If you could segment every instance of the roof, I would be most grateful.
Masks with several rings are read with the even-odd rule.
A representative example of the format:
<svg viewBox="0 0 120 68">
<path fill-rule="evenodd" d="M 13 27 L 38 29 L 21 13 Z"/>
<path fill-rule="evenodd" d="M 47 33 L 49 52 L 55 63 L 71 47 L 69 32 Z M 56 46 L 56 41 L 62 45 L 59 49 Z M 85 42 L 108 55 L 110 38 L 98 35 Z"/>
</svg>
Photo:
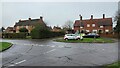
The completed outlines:
<svg viewBox="0 0 120 68">
<path fill-rule="evenodd" d="M 16 23 L 14 27 L 19 26 L 25 26 L 36 25 L 38 23 L 40 23 L 46 25 L 43 21 L 42 19 L 32 19 L 30 20 L 20 20 L 20 21 Z"/>
<path fill-rule="evenodd" d="M 7 27 L 7 29 L 12 30 L 14 30 L 14 27 Z"/>
<path fill-rule="evenodd" d="M 85 23 L 97 23 L 98 26 L 111 26 L 112 24 L 112 18 L 106 18 L 102 19 L 94 19 L 90 20 L 92 19 L 82 20 L 76 20 L 74 24 L 74 26 L 81 26 L 79 25 L 84 26 Z"/>
<path fill-rule="evenodd" d="M 61 29 L 61 27 L 55 26 L 54 25 L 53 29 Z"/>
</svg>

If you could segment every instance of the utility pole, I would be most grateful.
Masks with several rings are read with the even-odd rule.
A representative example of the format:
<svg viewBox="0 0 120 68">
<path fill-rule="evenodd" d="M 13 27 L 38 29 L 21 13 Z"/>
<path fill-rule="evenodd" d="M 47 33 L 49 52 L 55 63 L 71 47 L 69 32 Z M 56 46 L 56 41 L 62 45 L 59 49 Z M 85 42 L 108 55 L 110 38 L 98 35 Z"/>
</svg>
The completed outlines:
<svg viewBox="0 0 120 68">
<path fill-rule="evenodd" d="M 80 22 L 79 20 L 80 24 L 78 25 L 80 25 L 79 30 L 79 34 L 81 30 L 81 23 L 82 17 L 80 13 L 79 17 L 80 15 Z"/>
<path fill-rule="evenodd" d="M 79 32 L 81 38 L 81 31 L 80 33 L 81 29 L 81 25 L 82 17 L 80 13 L 79 17 L 80 15 L 80 21 L 79 21 L 80 23 Z"/>
</svg>

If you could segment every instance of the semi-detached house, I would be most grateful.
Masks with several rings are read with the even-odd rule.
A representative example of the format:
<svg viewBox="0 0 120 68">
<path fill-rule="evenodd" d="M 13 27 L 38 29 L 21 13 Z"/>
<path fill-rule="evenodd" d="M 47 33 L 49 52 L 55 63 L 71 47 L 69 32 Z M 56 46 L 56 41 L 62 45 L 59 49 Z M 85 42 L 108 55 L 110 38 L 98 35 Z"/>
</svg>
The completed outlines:
<svg viewBox="0 0 120 68">
<path fill-rule="evenodd" d="M 74 31 L 80 30 L 78 31 L 84 31 L 89 33 L 90 32 L 104 33 L 110 33 L 114 30 L 112 29 L 113 23 L 112 22 L 112 18 L 105 18 L 105 14 L 103 14 L 103 18 L 95 19 L 93 19 L 93 15 L 92 14 L 90 19 L 87 19 L 83 20 L 81 14 L 80 16 L 80 20 L 75 20 L 74 27 Z"/>
</svg>

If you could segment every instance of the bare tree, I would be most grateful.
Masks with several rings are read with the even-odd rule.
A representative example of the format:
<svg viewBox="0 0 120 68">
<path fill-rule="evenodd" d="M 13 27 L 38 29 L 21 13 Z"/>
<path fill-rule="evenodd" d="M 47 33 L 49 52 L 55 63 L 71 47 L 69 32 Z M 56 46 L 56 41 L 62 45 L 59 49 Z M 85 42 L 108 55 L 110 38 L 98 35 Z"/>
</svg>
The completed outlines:
<svg viewBox="0 0 120 68">
<path fill-rule="evenodd" d="M 73 25 L 73 22 L 69 20 L 68 21 L 67 20 L 63 26 L 63 29 L 70 29 L 68 30 L 72 29 Z"/>
</svg>

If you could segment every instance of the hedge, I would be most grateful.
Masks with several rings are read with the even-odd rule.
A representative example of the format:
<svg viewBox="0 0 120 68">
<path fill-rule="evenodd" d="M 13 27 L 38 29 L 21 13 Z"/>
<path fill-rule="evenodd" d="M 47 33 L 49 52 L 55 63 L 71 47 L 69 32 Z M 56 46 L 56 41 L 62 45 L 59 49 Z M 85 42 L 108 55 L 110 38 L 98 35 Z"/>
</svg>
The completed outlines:
<svg viewBox="0 0 120 68">
<path fill-rule="evenodd" d="M 24 39 L 22 38 L 26 38 L 26 33 L 3 33 L 2 36 L 4 38 L 12 38 L 13 39 L 20 38 Z"/>
</svg>

